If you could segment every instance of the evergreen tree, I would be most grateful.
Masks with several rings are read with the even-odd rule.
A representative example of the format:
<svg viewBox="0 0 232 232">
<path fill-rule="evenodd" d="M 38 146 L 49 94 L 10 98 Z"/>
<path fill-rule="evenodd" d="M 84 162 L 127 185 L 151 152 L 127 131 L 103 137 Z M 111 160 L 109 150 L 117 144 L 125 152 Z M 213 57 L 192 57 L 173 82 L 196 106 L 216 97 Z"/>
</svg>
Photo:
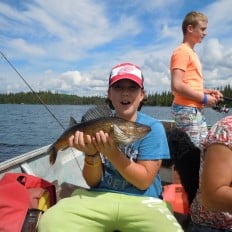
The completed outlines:
<svg viewBox="0 0 232 232">
<path fill-rule="evenodd" d="M 96 105 L 104 103 L 106 97 L 98 96 L 85 96 L 81 97 L 77 95 L 73 95 L 54 93 L 50 91 L 40 91 L 35 94 L 31 92 L 25 92 L 13 93 L 3 94 L 5 93 L 0 94 L 0 104 L 41 104 L 36 94 L 41 98 L 45 105 L 51 105 L 87 105 L 91 104 Z M 169 91 L 165 91 L 161 93 L 152 93 L 148 94 L 148 99 L 146 105 L 153 106 L 171 106 L 173 99 L 173 94 Z M 223 95 L 227 97 L 232 98 L 232 89 L 229 83 L 223 89 L 222 87 L 218 88 L 223 94 Z M 227 104 L 228 107 L 232 107 L 232 101 L 226 101 L 222 104 Z"/>
</svg>

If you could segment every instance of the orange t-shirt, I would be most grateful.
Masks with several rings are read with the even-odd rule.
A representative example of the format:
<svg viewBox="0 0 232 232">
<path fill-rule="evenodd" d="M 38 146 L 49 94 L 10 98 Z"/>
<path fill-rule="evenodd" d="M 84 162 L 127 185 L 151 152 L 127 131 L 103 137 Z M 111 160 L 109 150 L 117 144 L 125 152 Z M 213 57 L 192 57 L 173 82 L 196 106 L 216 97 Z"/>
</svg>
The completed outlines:
<svg viewBox="0 0 232 232">
<path fill-rule="evenodd" d="M 201 64 L 197 55 L 191 48 L 184 44 L 181 44 L 180 46 L 175 49 L 171 58 L 170 66 L 170 70 L 176 69 L 180 69 L 184 71 L 185 72 L 183 80 L 185 84 L 186 84 L 193 89 L 198 92 L 203 93 L 203 79 L 201 69 Z M 204 106 L 199 102 L 197 102 L 191 99 L 189 99 L 178 94 L 177 92 L 173 91 L 174 99 L 174 103 L 176 104 L 194 107 L 201 108 Z"/>
</svg>

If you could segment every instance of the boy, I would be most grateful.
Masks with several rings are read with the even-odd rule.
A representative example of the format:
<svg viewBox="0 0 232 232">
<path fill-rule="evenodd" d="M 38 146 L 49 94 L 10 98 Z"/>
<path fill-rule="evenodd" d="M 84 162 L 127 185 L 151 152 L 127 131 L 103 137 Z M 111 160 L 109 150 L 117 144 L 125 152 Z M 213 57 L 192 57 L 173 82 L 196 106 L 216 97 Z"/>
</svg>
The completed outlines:
<svg viewBox="0 0 232 232">
<path fill-rule="evenodd" d="M 39 229 L 40 232 L 61 231 L 88 231 L 92 232 L 115 231 L 127 232 L 142 231 L 150 232 L 161 231 L 165 231 L 169 232 L 182 230 L 164 202 L 160 199 L 162 190 L 160 178 L 158 173 L 161 165 L 161 159 L 169 159 L 169 151 L 166 137 L 164 129 L 161 123 L 157 120 L 137 111 L 143 103 L 145 96 L 142 73 L 139 67 L 133 64 L 125 63 L 113 67 L 109 77 L 108 100 L 111 106 L 115 111 L 115 116 L 128 120 L 145 124 L 151 127 L 151 132 L 141 139 L 123 148 L 119 148 L 111 138 L 109 134 L 100 131 L 93 137 L 87 136 L 78 130 L 74 136 L 70 136 L 70 145 L 85 153 L 85 159 L 83 171 L 83 175 L 90 188 L 89 190 L 76 190 L 72 197 L 61 200 L 56 206 L 46 211 L 42 218 Z"/>
<path fill-rule="evenodd" d="M 204 106 L 212 106 L 223 97 L 219 91 L 210 89 L 204 89 L 203 84 L 203 79 L 200 61 L 193 47 L 198 43 L 201 43 L 203 39 L 206 35 L 206 31 L 208 22 L 207 16 L 199 12 L 193 12 L 188 13 L 185 17 L 182 24 L 183 38 L 183 43 L 175 49 L 171 58 L 170 66 L 171 76 L 171 87 L 174 97 L 172 108 L 172 112 L 177 128 L 180 128 L 187 132 L 194 144 L 199 147 L 200 143 L 207 136 L 207 125 L 202 110 Z"/>
</svg>

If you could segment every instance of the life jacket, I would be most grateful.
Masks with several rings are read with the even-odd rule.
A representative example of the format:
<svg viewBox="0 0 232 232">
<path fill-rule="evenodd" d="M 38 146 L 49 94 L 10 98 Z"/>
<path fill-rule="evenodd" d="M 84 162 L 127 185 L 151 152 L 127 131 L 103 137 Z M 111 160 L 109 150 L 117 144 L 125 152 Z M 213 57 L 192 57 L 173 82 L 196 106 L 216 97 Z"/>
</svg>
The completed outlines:
<svg viewBox="0 0 232 232">
<path fill-rule="evenodd" d="M 164 186 L 164 190 L 162 196 L 163 194 L 163 199 L 167 202 L 171 204 L 173 211 L 179 213 L 184 214 L 188 214 L 189 212 L 189 204 L 186 192 L 181 184 L 170 184 Z"/>
<path fill-rule="evenodd" d="M 36 231 L 37 223 L 38 225 L 39 218 L 44 211 L 56 203 L 56 195 L 55 186 L 51 183 L 41 178 L 27 174 L 23 173 L 6 173 L 0 181 L 0 232 L 25 232 Z"/>
</svg>

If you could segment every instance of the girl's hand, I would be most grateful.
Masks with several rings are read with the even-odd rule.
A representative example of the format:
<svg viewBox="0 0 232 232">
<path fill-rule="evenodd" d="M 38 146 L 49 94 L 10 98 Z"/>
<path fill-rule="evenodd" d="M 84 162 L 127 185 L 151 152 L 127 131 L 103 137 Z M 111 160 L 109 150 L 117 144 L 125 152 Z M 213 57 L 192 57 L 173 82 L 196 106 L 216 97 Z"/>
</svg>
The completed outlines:
<svg viewBox="0 0 232 232">
<path fill-rule="evenodd" d="M 103 131 L 99 131 L 98 133 L 97 131 L 95 138 L 93 138 L 93 142 L 96 148 L 100 153 L 109 158 L 115 154 L 119 151 L 118 148 L 117 144 L 114 141 L 109 135 L 108 133 L 104 133 Z"/>
<path fill-rule="evenodd" d="M 98 152 L 93 142 L 93 137 L 92 139 L 90 135 L 84 135 L 84 133 L 80 131 L 76 131 L 74 135 L 70 136 L 68 140 L 69 140 L 69 145 L 76 148 L 77 149 L 83 152 L 88 155 L 92 155 Z"/>
</svg>

